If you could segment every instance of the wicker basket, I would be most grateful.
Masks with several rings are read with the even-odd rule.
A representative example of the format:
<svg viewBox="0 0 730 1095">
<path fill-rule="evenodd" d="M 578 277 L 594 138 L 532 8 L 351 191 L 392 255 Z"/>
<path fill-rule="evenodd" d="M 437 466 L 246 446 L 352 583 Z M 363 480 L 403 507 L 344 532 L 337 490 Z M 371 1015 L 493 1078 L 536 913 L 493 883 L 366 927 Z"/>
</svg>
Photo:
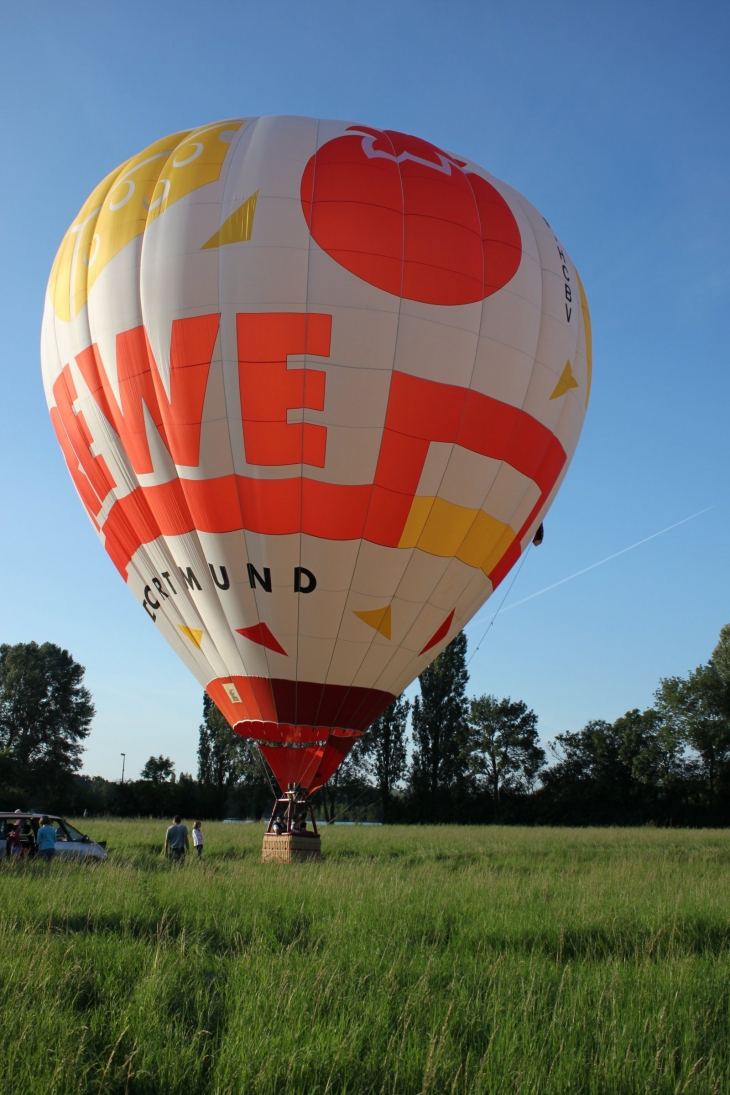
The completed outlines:
<svg viewBox="0 0 730 1095">
<path fill-rule="evenodd" d="M 262 857 L 262 862 L 282 862 L 287 863 L 321 859 L 321 837 L 313 835 L 286 834 L 280 835 L 268 833 L 263 836 Z"/>
</svg>

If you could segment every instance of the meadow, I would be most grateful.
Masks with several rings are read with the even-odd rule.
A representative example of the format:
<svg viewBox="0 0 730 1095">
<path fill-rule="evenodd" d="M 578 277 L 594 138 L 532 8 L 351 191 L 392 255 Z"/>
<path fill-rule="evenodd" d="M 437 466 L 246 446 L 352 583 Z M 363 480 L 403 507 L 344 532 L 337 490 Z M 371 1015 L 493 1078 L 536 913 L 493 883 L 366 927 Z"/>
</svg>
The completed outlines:
<svg viewBox="0 0 730 1095">
<path fill-rule="evenodd" d="M 443 1095 L 520 1092 L 538 1095 L 730 1092 L 730 833 L 724 831 L 474 828 L 329 827 L 324 831 L 322 864 L 260 864 L 262 825 L 206 824 L 205 861 L 173 866 L 160 857 L 163 822 L 104 820 L 77 823 L 109 844 L 110 860 L 93 865 L 0 863 L 0 993 L 4 1029 L 0 1047 L 0 1091 L 5 1095 L 289 1095 Z"/>
</svg>

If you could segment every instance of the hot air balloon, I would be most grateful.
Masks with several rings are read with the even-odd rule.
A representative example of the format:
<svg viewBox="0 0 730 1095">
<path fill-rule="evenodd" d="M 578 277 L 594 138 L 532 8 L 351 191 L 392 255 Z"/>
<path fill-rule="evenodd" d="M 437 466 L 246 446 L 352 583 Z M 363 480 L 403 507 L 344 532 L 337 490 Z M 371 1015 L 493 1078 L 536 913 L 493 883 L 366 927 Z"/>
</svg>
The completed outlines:
<svg viewBox="0 0 730 1095">
<path fill-rule="evenodd" d="M 479 610 L 536 535 L 566 473 L 579 438 L 592 384 L 590 316 L 580 278 L 558 236 L 527 200 L 472 161 L 412 135 L 345 122 L 289 116 L 225 120 L 161 139 L 113 170 L 89 196 L 61 243 L 49 280 L 42 331 L 42 368 L 52 423 L 78 493 L 107 552 L 142 609 L 218 705 L 236 733 L 257 741 L 282 790 L 304 802 L 336 772 L 355 740 Z"/>
</svg>

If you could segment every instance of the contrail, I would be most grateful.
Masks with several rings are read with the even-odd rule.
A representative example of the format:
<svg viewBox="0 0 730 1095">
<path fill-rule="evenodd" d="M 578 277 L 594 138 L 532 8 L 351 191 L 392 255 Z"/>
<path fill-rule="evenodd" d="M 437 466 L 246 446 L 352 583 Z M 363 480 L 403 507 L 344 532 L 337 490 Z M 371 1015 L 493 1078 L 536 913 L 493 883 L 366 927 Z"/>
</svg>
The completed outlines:
<svg viewBox="0 0 730 1095">
<path fill-rule="evenodd" d="M 618 557 L 707 512 L 715 507 L 708 507 L 669 526 L 621 550 L 546 587 L 500 610 L 503 613 L 509 611 L 545 593 Z"/>
</svg>

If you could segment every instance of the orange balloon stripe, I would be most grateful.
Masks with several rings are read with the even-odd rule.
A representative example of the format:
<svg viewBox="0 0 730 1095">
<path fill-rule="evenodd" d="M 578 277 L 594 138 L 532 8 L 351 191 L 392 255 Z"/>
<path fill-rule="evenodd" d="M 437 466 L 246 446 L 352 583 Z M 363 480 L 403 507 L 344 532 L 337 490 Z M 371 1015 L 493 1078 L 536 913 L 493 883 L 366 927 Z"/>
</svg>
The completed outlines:
<svg viewBox="0 0 730 1095">
<path fill-rule="evenodd" d="M 79 458 L 68 436 L 57 407 L 53 407 L 50 411 L 52 425 L 66 462 L 70 474 L 82 501 L 92 522 L 98 531 L 99 525 L 96 519 L 102 505 L 92 487 L 88 478 L 81 469 Z"/>
<path fill-rule="evenodd" d="M 136 549 L 158 537 L 193 532 L 223 533 L 242 529 L 272 536 L 299 533 L 335 540 L 363 539 L 384 546 L 397 548 L 407 521 L 431 442 L 453 443 L 492 459 L 503 460 L 536 483 L 540 490 L 538 502 L 490 577 L 496 586 L 519 553 L 519 543 L 547 498 L 565 463 L 566 453 L 551 431 L 524 411 L 475 391 L 396 372 L 392 376 L 384 430 L 374 484 L 340 485 L 301 477 L 273 480 L 234 475 L 208 480 L 179 479 L 154 487 L 139 487 L 114 503 L 103 526 L 109 553 L 123 576 Z M 119 406 L 95 344 L 75 359 L 102 413 L 115 428 L 137 473 L 152 470 L 143 409 L 146 405 L 178 465 L 196 466 L 198 462 L 202 413 L 210 365 L 220 317 L 216 314 L 173 321 L 171 338 L 170 400 L 165 393 L 144 328 L 138 327 L 116 336 L 121 402 Z M 296 313 L 244 313 L 237 315 L 242 421 L 247 454 L 268 465 L 287 465 L 303 454 L 307 463 L 324 464 L 325 427 L 286 423 L 287 408 L 297 406 L 323 407 L 325 375 L 321 370 L 287 369 L 288 354 L 311 352 L 327 357 L 330 348 L 331 316 Z M 92 439 L 82 415 L 72 413 L 76 392 L 67 366 L 53 389 L 69 442 L 80 461 L 66 460 L 88 510 L 94 517 L 114 480 L 89 452 Z M 86 479 L 100 500 L 97 508 Z"/>
<path fill-rule="evenodd" d="M 283 313 L 240 313 L 236 316 L 239 363 L 239 380 L 245 451 L 248 463 L 263 466 L 278 466 L 302 463 L 321 467 L 325 465 L 326 428 L 314 423 L 287 423 L 287 410 L 301 408 L 324 410 L 325 372 L 311 368 L 288 368 L 288 355 L 308 354 L 329 357 L 332 319 L 329 314 Z"/>
<path fill-rule="evenodd" d="M 541 495 L 503 560 L 517 558 L 520 541 L 550 493 L 566 461 L 565 451 L 549 429 L 523 411 L 473 391 L 396 373 L 393 377 L 386 421 L 374 486 L 330 484 L 304 477 L 270 480 L 234 475 L 208 480 L 177 479 L 158 486 L 138 488 L 114 504 L 103 527 L 115 564 L 123 574 L 136 549 L 161 535 L 173 536 L 194 531 L 220 533 L 244 529 L 262 534 L 281 535 L 299 533 L 332 540 L 365 539 L 384 546 L 398 547 L 431 441 L 452 442 L 491 458 L 503 460 L 536 483 Z M 503 576 L 502 561 L 493 572 L 496 584 Z"/>
<path fill-rule="evenodd" d="M 116 485 L 103 456 L 93 456 L 90 449 L 93 439 L 82 411 L 74 414 L 73 405 L 77 398 L 77 392 L 69 368 L 66 364 L 53 386 L 53 391 L 56 407 L 51 409 L 52 423 L 74 482 L 90 515 L 95 518 L 100 511 L 105 497 Z"/>
<path fill-rule="evenodd" d="M 176 320 L 172 323 L 170 357 L 170 400 L 165 390 L 144 327 L 136 327 L 117 335 L 116 352 L 121 408 L 118 403 L 95 343 L 75 357 L 87 385 L 101 411 L 119 435 L 133 468 L 138 474 L 152 472 L 153 468 L 146 431 L 144 412 L 145 405 L 175 462 L 181 466 L 198 466 L 202 412 L 213 350 L 217 336 L 220 318 L 217 313 L 203 316 Z"/>
</svg>

